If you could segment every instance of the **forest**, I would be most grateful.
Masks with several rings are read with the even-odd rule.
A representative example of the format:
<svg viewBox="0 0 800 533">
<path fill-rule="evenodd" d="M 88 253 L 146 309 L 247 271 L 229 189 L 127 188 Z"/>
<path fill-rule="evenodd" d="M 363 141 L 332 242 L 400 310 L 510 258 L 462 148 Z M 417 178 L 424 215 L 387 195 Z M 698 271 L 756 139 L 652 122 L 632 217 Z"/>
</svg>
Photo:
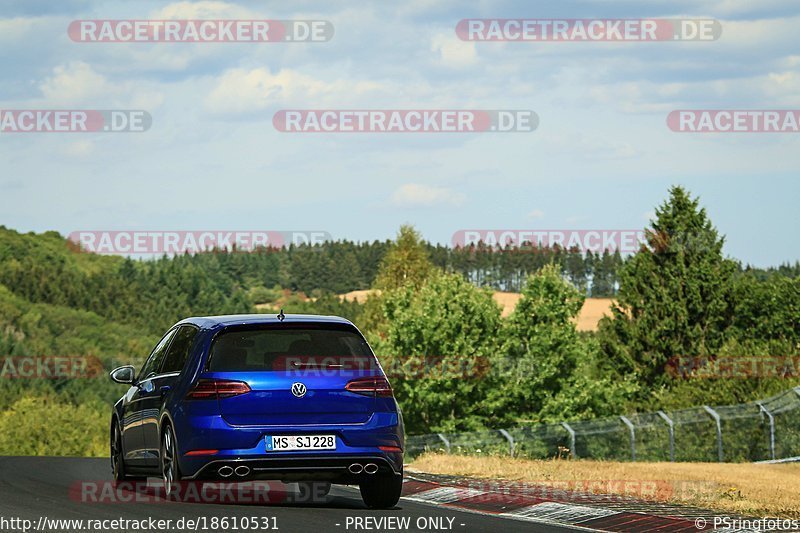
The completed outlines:
<svg viewBox="0 0 800 533">
<path fill-rule="evenodd" d="M 636 254 L 592 253 L 557 248 L 499 249 L 481 245 L 461 248 L 428 243 L 412 226 L 402 226 L 393 241 L 353 242 L 348 240 L 252 251 L 223 250 L 139 260 L 87 253 L 56 232 L 22 234 L 0 226 L 0 347 L 6 366 L 11 358 L 47 356 L 92 356 L 107 369 L 126 363 L 140 365 L 162 333 L 186 316 L 265 312 L 336 314 L 351 319 L 364 332 L 389 375 L 403 410 L 408 434 L 502 427 L 710 403 L 736 403 L 762 397 L 800 383 L 795 374 L 695 379 L 669 370 L 677 357 L 715 358 L 797 356 L 800 339 L 800 262 L 756 270 L 724 254 L 724 241 L 698 200 L 681 187 L 672 187 L 646 231 L 646 242 Z M 124 391 L 101 374 L 76 379 L 0 379 L 0 454 L 104 455 L 110 405 Z M 596 332 L 577 331 L 574 321 L 586 296 L 614 297 L 613 316 L 602 319 Z M 503 317 L 491 294 L 496 290 L 523 293 L 511 316 Z M 377 289 L 364 303 L 344 301 L 338 295 L 360 289 Z"/>
</svg>

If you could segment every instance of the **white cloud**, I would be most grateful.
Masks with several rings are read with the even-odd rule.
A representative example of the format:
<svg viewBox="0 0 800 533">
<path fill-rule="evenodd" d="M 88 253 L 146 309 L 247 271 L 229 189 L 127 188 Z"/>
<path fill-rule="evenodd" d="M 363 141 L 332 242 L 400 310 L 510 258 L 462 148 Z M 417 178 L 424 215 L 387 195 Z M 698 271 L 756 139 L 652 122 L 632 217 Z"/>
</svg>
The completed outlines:
<svg viewBox="0 0 800 533">
<path fill-rule="evenodd" d="M 55 67 L 52 75 L 44 80 L 40 85 L 41 92 L 48 101 L 54 103 L 58 102 L 75 103 L 95 100 L 109 92 L 113 88 L 103 76 L 95 72 L 89 64 L 77 61 Z"/>
<path fill-rule="evenodd" d="M 775 101 L 779 102 L 783 105 L 789 105 L 793 106 L 800 105 L 800 76 L 795 70 L 790 72 L 770 73 L 763 82 L 764 91 L 765 95 L 769 97 L 770 101 Z"/>
<path fill-rule="evenodd" d="M 439 53 L 440 64 L 450 67 L 464 67 L 472 65 L 477 62 L 477 54 L 475 42 L 462 41 L 454 35 L 437 34 L 432 38 L 431 47 L 431 51 Z"/>
<path fill-rule="evenodd" d="M 590 89 L 588 96 L 596 103 L 613 107 L 624 113 L 638 114 L 645 113 L 667 113 L 675 109 L 698 107 L 708 107 L 719 108 L 748 106 L 756 108 L 797 105 L 800 100 L 800 77 L 795 70 L 780 70 L 752 76 L 661 84 L 650 82 L 625 82 L 603 85 L 596 85 Z"/>
<path fill-rule="evenodd" d="M 230 69 L 218 78 L 216 85 L 205 100 L 206 108 L 213 113 L 236 114 L 263 110 L 273 105 L 295 102 L 302 103 L 303 107 L 316 108 L 326 104 L 340 105 L 345 101 L 349 101 L 365 94 L 379 91 L 383 86 L 378 82 L 338 79 L 330 82 L 317 79 L 290 69 L 283 69 L 273 74 L 267 68 L 243 69 Z"/>
<path fill-rule="evenodd" d="M 156 91 L 145 88 L 140 84 L 129 82 L 111 82 L 103 75 L 93 70 L 92 66 L 83 62 L 75 61 L 54 68 L 52 75 L 44 79 L 39 85 L 46 106 L 85 106 L 96 109 L 109 107 L 143 109 L 150 111 L 163 102 L 163 95 Z"/>
<path fill-rule="evenodd" d="M 532 220 L 536 220 L 541 219 L 544 217 L 544 212 L 539 209 L 535 209 L 528 213 L 527 218 Z"/>
<path fill-rule="evenodd" d="M 779 9 L 788 5 L 787 0 L 762 0 L 757 3 L 742 2 L 739 0 L 718 0 L 720 1 L 710 3 L 710 5 L 704 6 L 704 10 L 719 17 L 725 17 L 739 15 L 750 15 L 754 9 L 763 10 Z M 696 1 L 691 3 L 694 8 Z"/>
<path fill-rule="evenodd" d="M 200 19 L 223 18 L 244 18 L 253 16 L 253 12 L 234 4 L 218 1 L 204 1 L 194 2 L 184 1 L 169 4 L 154 12 L 151 18 L 156 19 Z"/>
<path fill-rule="evenodd" d="M 409 183 L 403 185 L 393 192 L 391 199 L 392 204 L 398 207 L 429 207 L 450 205 L 451 206 L 458 206 L 462 204 L 466 198 L 464 194 L 452 190 L 448 188 Z"/>
<path fill-rule="evenodd" d="M 411 218 L 422 227 L 437 228 L 435 218 L 442 209 L 453 213 L 453 227 L 470 227 L 469 221 L 511 217 L 497 227 L 518 222 L 563 224 L 568 214 L 587 214 L 594 227 L 617 227 L 615 217 L 636 199 L 619 198 L 619 184 L 633 184 L 641 201 L 632 207 L 635 221 L 664 196 L 667 184 L 680 177 L 693 192 L 706 198 L 710 180 L 724 178 L 733 191 L 729 199 L 745 203 L 767 178 L 776 194 L 764 196 L 749 217 L 730 215 L 730 202 L 710 194 L 708 207 L 719 213 L 725 232 L 739 239 L 740 258 L 750 261 L 794 260 L 791 247 L 778 245 L 797 236 L 790 231 L 750 246 L 752 239 L 738 237 L 759 226 L 794 228 L 789 200 L 798 196 L 796 141 L 791 135 L 698 136 L 672 134 L 663 118 L 675 108 L 793 108 L 800 105 L 800 54 L 796 45 L 797 0 L 744 3 L 738 0 L 653 0 L 659 16 L 715 17 L 724 24 L 722 38 L 712 43 L 473 43 L 456 41 L 454 26 L 461 17 L 503 16 L 483 1 L 469 14 L 456 0 L 412 0 L 401 5 L 355 3 L 194 1 L 139 2 L 136 9 L 119 3 L 63 0 L 56 2 L 22 2 L 11 12 L 53 14 L 28 19 L 0 18 L 0 40 L 8 53 L 0 90 L 0 107 L 139 108 L 151 111 L 155 125 L 146 135 L 92 135 L 93 148 L 76 136 L 8 136 L 0 145 L 5 174 L 24 177 L 25 188 L 0 197 L 7 226 L 71 228 L 79 223 L 113 224 L 119 212 L 128 213 L 131 223 L 140 224 L 142 214 L 155 225 L 207 224 L 208 213 L 193 210 L 195 190 L 180 212 L 168 208 L 171 193 L 187 183 L 208 184 L 223 172 L 239 188 L 255 191 L 248 200 L 214 211 L 218 226 L 236 226 L 261 215 L 264 224 L 277 225 L 285 218 L 280 206 L 264 214 L 255 200 L 290 195 L 292 184 L 270 177 L 302 174 L 308 194 L 293 197 L 291 209 L 311 205 L 309 226 L 327 227 L 344 236 L 372 239 L 394 234 L 397 213 L 413 212 L 393 205 L 420 206 Z M 535 109 L 543 122 L 533 135 L 277 135 L 265 117 L 271 110 L 314 107 L 356 109 L 444 108 Z M 70 20 L 93 15 L 101 3 L 106 18 L 226 18 L 327 19 L 337 25 L 334 41 L 325 44 L 83 45 L 70 42 L 65 29 Z M 262 108 L 255 118 L 223 129 L 212 111 L 248 113 Z M 375 202 L 351 202 L 354 191 L 392 209 L 364 225 Z M 657 16 L 626 6 L 604 7 L 602 16 Z M 544 219 L 526 218 L 535 207 L 575 204 L 567 213 L 557 213 L 549 206 Z M 558 15 L 577 17 L 596 1 L 586 0 Z M 113 188 L 97 188 L 91 177 L 108 172 Z M 165 95 L 162 107 L 129 103 L 148 100 L 153 93 Z M 76 212 L 85 197 L 106 208 Z M 124 189 L 131 180 L 143 180 L 140 193 Z M 33 197 L 38 210 L 22 209 Z M 364 180 L 378 169 L 382 180 Z M 544 194 L 550 203 L 530 201 Z"/>
<path fill-rule="evenodd" d="M 40 19 L 32 18 L 26 18 L 18 17 L 14 18 L 0 19 L 0 43 L 8 44 L 15 43 L 28 37 L 37 26 L 45 26 Z"/>
<path fill-rule="evenodd" d="M 73 157 L 82 158 L 91 155 L 94 151 L 94 144 L 88 140 L 80 140 L 63 146 L 62 153 L 68 156 Z"/>
</svg>

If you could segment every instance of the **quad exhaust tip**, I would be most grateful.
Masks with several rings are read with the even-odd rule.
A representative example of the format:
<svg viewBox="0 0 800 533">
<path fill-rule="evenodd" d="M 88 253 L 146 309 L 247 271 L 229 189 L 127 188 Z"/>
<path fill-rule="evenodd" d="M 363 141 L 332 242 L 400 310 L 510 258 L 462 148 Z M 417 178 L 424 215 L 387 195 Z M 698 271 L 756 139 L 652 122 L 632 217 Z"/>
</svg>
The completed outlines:
<svg viewBox="0 0 800 533">
<path fill-rule="evenodd" d="M 234 471 L 236 475 L 240 477 L 244 477 L 248 475 L 250 473 L 250 469 L 248 466 L 240 465 L 242 466 L 237 466 Z"/>
<path fill-rule="evenodd" d="M 379 467 L 373 463 L 369 463 L 365 465 L 361 465 L 360 463 L 352 463 L 348 468 L 349 472 L 353 474 L 358 474 L 362 473 L 370 474 L 374 474 L 378 471 Z"/>
<path fill-rule="evenodd" d="M 218 473 L 221 477 L 225 478 L 229 477 L 234 473 L 234 469 L 231 467 L 226 465 L 220 468 L 219 467 Z"/>
</svg>

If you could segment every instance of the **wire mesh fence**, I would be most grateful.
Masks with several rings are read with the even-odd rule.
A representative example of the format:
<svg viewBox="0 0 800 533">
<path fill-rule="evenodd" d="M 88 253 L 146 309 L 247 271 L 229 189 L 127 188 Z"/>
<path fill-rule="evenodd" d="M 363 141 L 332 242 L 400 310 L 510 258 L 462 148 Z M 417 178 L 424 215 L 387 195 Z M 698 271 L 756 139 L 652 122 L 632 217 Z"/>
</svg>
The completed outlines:
<svg viewBox="0 0 800 533">
<path fill-rule="evenodd" d="M 672 411 L 661 411 L 580 421 L 567 421 L 557 424 L 542 424 L 529 427 L 475 432 L 445 433 L 411 436 L 406 438 L 406 454 L 412 457 L 427 451 L 436 451 L 455 454 L 507 454 L 514 457 L 545 459 L 567 454 L 575 458 L 623 461 L 668 461 L 747 462 L 794 459 L 800 460 L 800 386 L 763 400 L 728 406 L 704 406 Z"/>
</svg>

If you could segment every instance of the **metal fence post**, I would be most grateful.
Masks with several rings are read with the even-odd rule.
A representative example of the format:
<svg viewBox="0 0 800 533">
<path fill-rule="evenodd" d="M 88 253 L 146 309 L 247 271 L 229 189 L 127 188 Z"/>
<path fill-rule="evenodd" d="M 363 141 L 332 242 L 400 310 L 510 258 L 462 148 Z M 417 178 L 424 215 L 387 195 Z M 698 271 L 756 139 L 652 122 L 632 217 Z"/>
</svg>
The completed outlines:
<svg viewBox="0 0 800 533">
<path fill-rule="evenodd" d="M 631 456 L 633 462 L 637 461 L 636 460 L 635 434 L 635 428 L 631 421 L 625 416 L 621 416 L 619 417 L 625 425 L 629 428 L 630 434 Z"/>
<path fill-rule="evenodd" d="M 768 418 L 770 426 L 770 449 L 771 459 L 774 460 L 776 459 L 775 448 L 775 433 L 774 418 L 772 414 L 767 410 L 761 402 L 755 402 L 759 407 L 760 411 L 765 414 Z"/>
<path fill-rule="evenodd" d="M 510 456 L 514 458 L 515 448 L 515 443 L 513 437 L 509 434 L 507 430 L 503 429 L 500 429 L 499 432 L 502 435 L 508 440 L 509 444 Z"/>
<path fill-rule="evenodd" d="M 714 420 L 716 424 L 717 437 L 718 457 L 719 463 L 724 461 L 723 447 L 721 425 L 721 419 L 718 413 L 708 406 L 704 405 L 703 407 L 706 411 Z"/>
<path fill-rule="evenodd" d="M 668 424 L 669 439 L 670 459 L 671 463 L 675 461 L 674 448 L 674 424 L 672 420 L 667 416 L 665 412 L 660 410 L 656 413 Z"/>
<path fill-rule="evenodd" d="M 562 427 L 566 429 L 570 436 L 570 453 L 572 454 L 573 458 L 577 458 L 576 442 L 576 438 L 575 431 L 565 422 L 561 422 Z"/>
<path fill-rule="evenodd" d="M 439 438 L 444 444 L 446 448 L 446 453 L 450 454 L 451 450 L 451 446 L 449 440 L 441 433 L 436 433 Z"/>
</svg>

